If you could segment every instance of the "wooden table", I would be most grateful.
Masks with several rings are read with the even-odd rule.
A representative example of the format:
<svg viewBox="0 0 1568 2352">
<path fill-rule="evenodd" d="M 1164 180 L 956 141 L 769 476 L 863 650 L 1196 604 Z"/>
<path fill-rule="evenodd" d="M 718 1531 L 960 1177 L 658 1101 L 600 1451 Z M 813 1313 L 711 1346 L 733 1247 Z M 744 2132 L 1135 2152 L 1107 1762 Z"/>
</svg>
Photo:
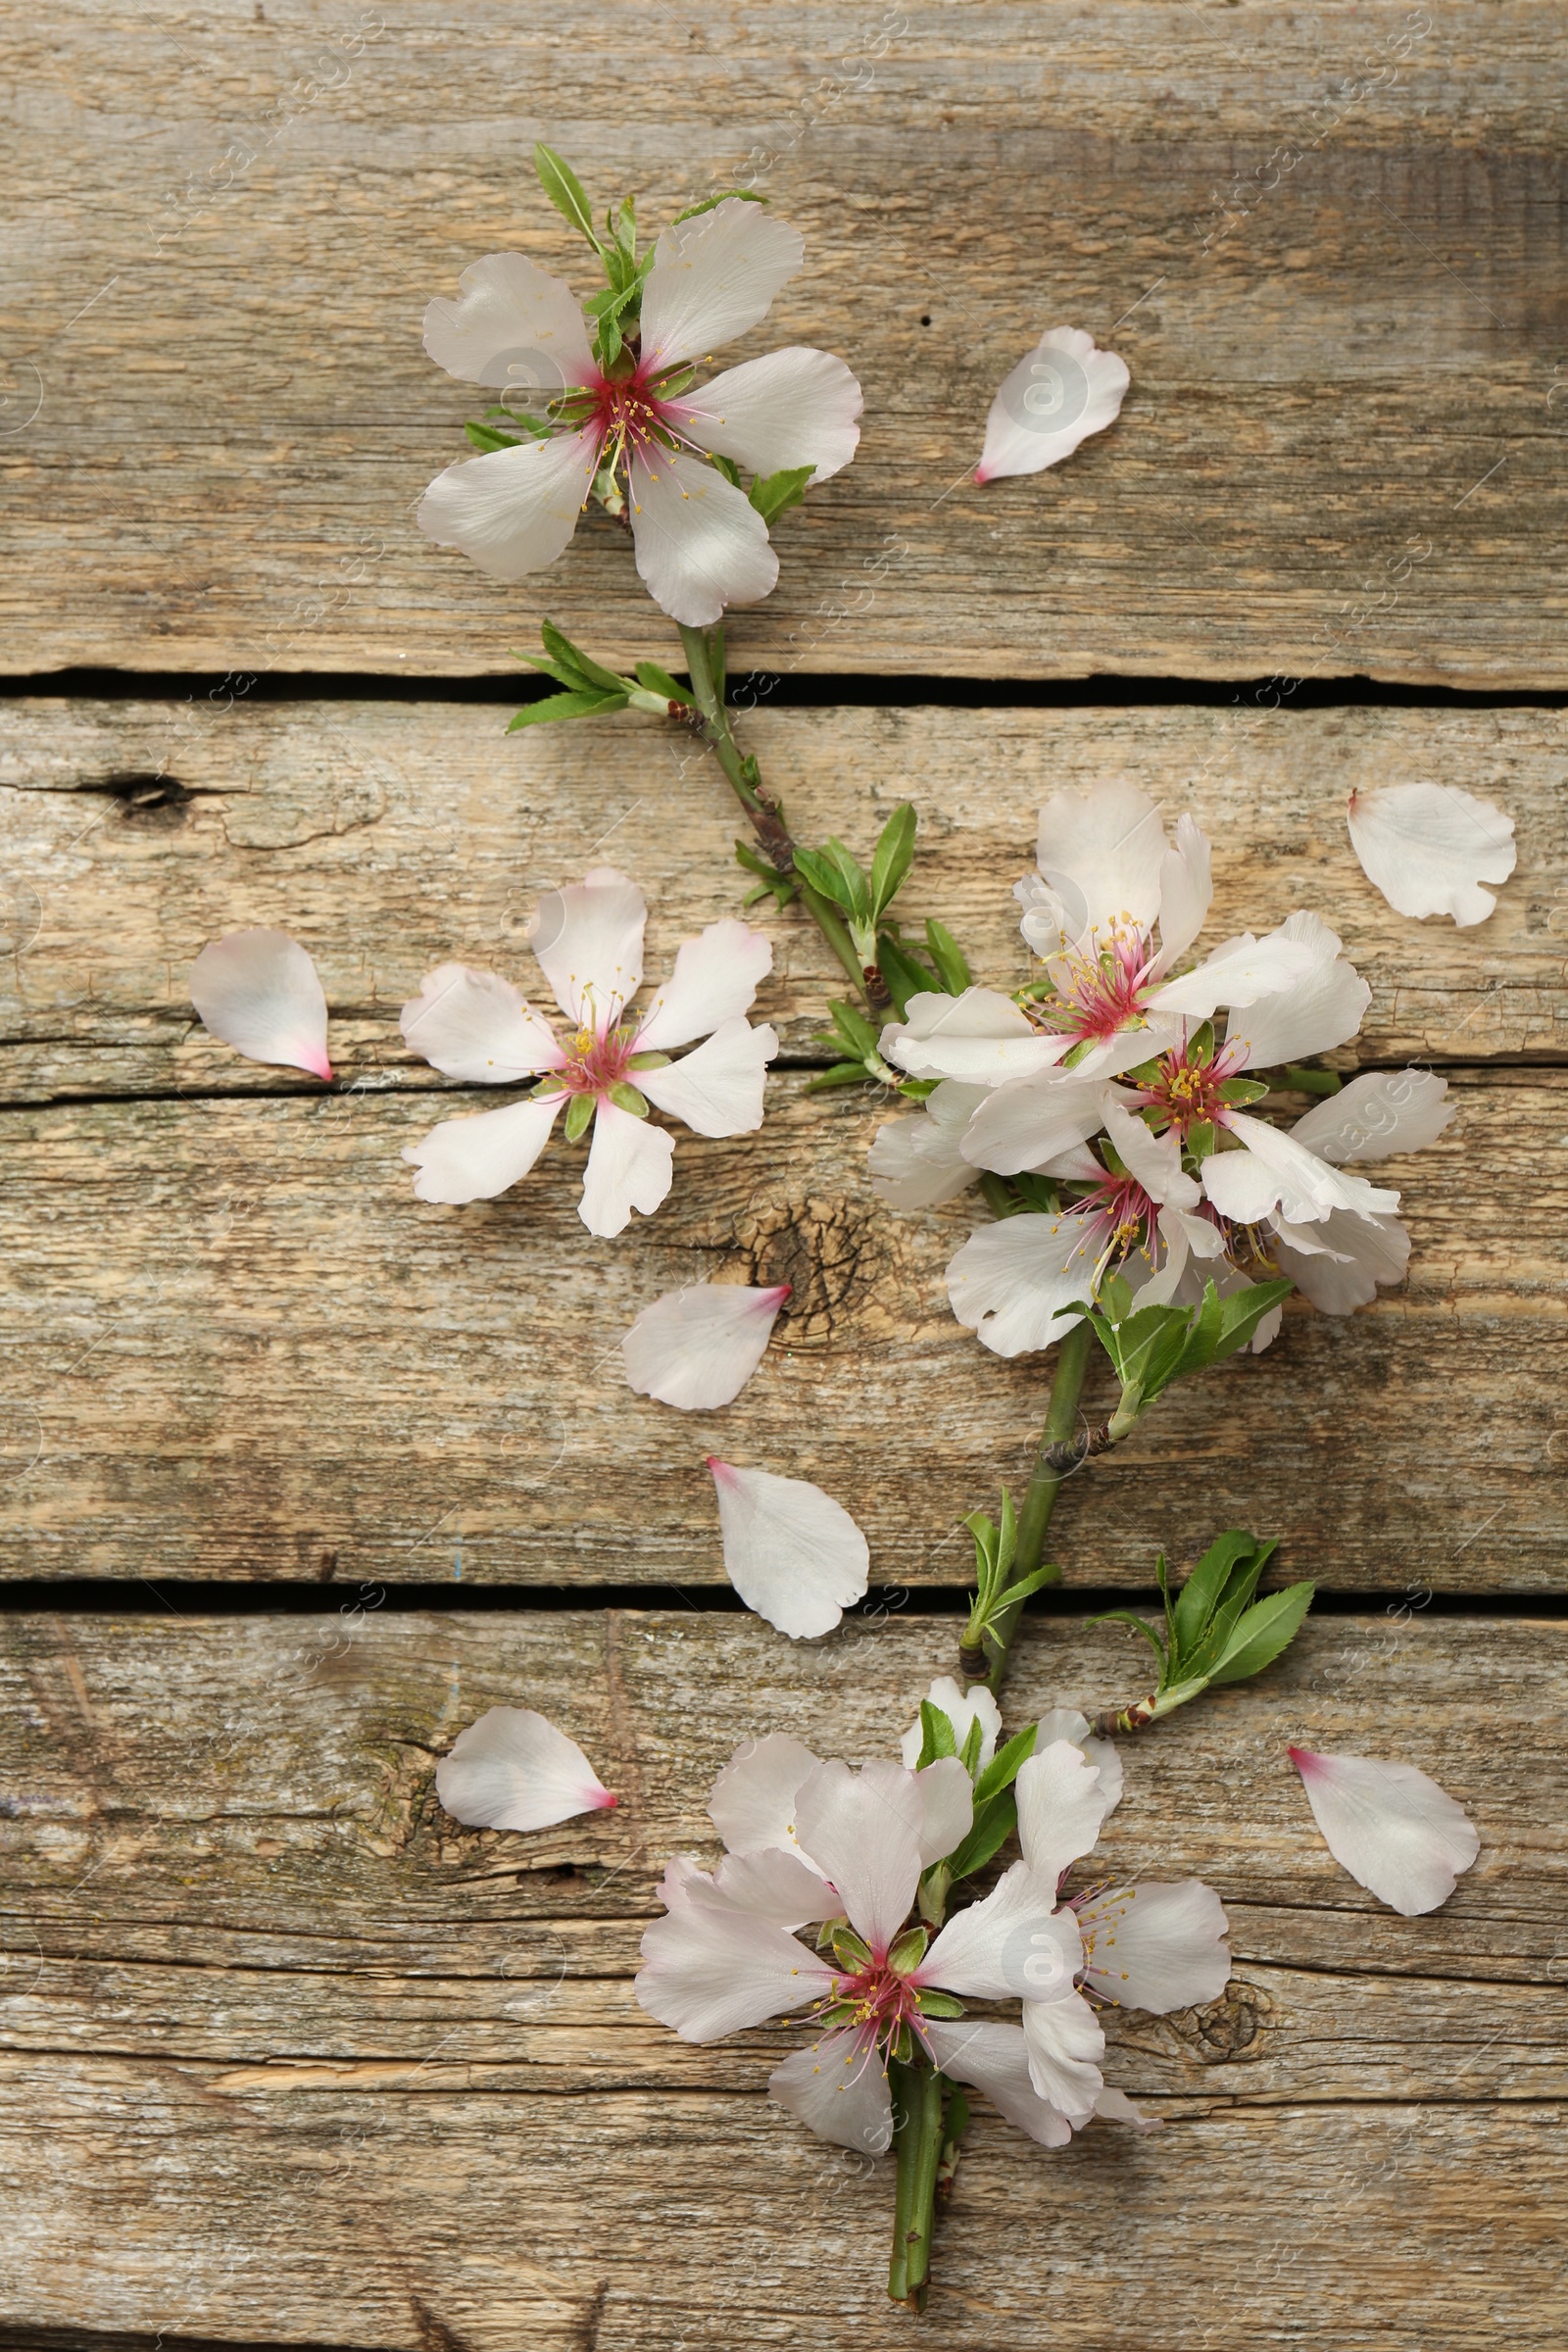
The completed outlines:
<svg viewBox="0 0 1568 2352">
<path fill-rule="evenodd" d="M 1432 9 L 73 1 L 0 18 L 0 57 L 18 91 L 5 261 L 2 2346 L 14 2352 L 675 2352 L 684 2345 L 1339 2352 L 1553 2347 L 1568 2324 L 1552 2259 L 1568 2171 L 1563 2135 L 1566 1412 L 1561 1397 L 1568 1059 L 1560 485 L 1568 385 L 1558 240 L 1566 40 L 1546 0 Z M 924 815 L 915 911 L 939 911 L 1004 985 L 1019 961 L 1008 891 L 1048 791 L 1120 769 L 1216 840 L 1216 934 L 1318 907 L 1374 985 L 1348 1065 L 1426 1063 L 1450 1077 L 1461 1114 L 1436 1149 L 1393 1166 L 1415 1237 L 1401 1289 L 1348 1323 L 1291 1311 L 1269 1353 L 1176 1393 L 1113 1460 L 1069 1489 L 1055 1527 L 1066 1579 L 1018 1650 L 1012 1720 L 1133 1694 L 1132 1637 L 1085 1622 L 1109 1592 L 1140 1597 L 1160 1546 L 1250 1522 L 1323 1602 L 1281 1669 L 1193 1709 L 1131 1752 L 1106 1867 L 1202 1874 L 1222 1892 L 1237 1973 L 1221 2002 L 1114 2024 L 1111 2076 L 1165 2120 L 1048 2156 L 979 2112 L 944 2224 L 929 2315 L 894 2313 L 881 2292 L 892 2191 L 766 2101 L 768 2032 L 694 2050 L 630 1997 L 664 1858 L 708 1850 L 715 1767 L 743 1737 L 787 1727 L 827 1752 L 886 1752 L 932 1674 L 952 1669 L 965 1569 L 955 1520 L 1018 1483 L 1041 1408 L 1042 1363 L 976 1349 L 946 1312 L 940 1273 L 964 1209 L 890 1220 L 869 1198 L 862 1152 L 882 1110 L 859 1093 L 808 1097 L 831 970 L 792 912 L 760 1005 L 785 1046 L 760 1136 L 683 1143 L 668 1205 L 612 1244 L 586 1239 L 561 1151 L 522 1191 L 463 1212 L 411 1200 L 401 1148 L 460 1093 L 407 1053 L 395 1011 L 425 968 L 456 956 L 525 976 L 521 927 L 539 890 L 607 854 L 638 876 L 653 905 L 650 962 L 734 906 L 736 825 L 718 773 L 657 721 L 506 738 L 516 665 L 542 611 L 620 660 L 672 657 L 611 527 L 589 530 L 548 579 L 506 593 L 423 539 L 411 519 L 475 403 L 423 359 L 418 321 L 470 259 L 504 245 L 571 267 L 527 165 L 535 137 L 571 157 L 601 200 L 635 185 L 647 220 L 754 177 L 807 235 L 808 263 L 749 349 L 807 339 L 844 351 L 863 378 L 858 462 L 779 527 L 778 592 L 731 628 L 731 662 L 781 680 L 746 725 L 803 836 L 865 841 L 911 796 Z M 873 1547 L 868 1609 L 835 1638 L 795 1646 L 728 1605 L 703 1454 L 715 1446 L 854 1501 Z M 1437 1772 L 1480 1825 L 1482 1856 L 1444 1909 L 1401 1920 L 1355 1887 L 1316 1838 L 1286 1740 L 1396 1755 Z M 1359 874 L 1342 817 L 1348 791 L 1428 776 L 1494 797 L 1518 818 L 1519 868 L 1485 926 L 1394 916 Z M 676 1420 L 627 1392 L 615 1344 L 657 1293 L 717 1269 L 796 1286 L 763 1372 L 727 1415 Z M 436 1805 L 432 1767 L 459 1728 L 500 1701 L 534 1704 L 568 1725 L 626 1801 L 531 1839 L 462 1831 Z M 285 926 L 310 946 L 327 989 L 343 1085 L 325 1098 L 193 1028 L 186 982 L 198 947 L 224 928 Z M 1045 325 L 1070 321 L 1126 356 L 1134 383 L 1119 423 L 1066 467 L 980 492 L 965 483 L 990 392 Z"/>
</svg>

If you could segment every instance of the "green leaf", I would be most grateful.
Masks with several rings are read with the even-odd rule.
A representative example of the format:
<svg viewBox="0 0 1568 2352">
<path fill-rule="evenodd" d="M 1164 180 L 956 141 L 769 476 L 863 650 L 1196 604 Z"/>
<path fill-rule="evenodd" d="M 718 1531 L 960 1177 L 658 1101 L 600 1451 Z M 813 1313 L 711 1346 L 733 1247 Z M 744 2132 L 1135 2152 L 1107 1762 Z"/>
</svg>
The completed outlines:
<svg viewBox="0 0 1568 2352">
<path fill-rule="evenodd" d="M 688 208 L 674 217 L 674 224 L 699 217 L 712 210 L 719 204 L 732 197 L 737 197 L 745 201 L 765 204 L 771 200 L 753 190 L 734 188 L 721 191 Z"/>
<path fill-rule="evenodd" d="M 1018 1771 L 1033 1752 L 1039 1725 L 1031 1724 L 1004 1743 L 979 1775 L 975 1784 L 974 1801 L 977 1809 L 1012 1786 Z"/>
<path fill-rule="evenodd" d="M 739 466 L 733 461 L 718 453 L 709 453 L 709 461 L 721 475 L 735 487 L 740 487 L 741 473 Z"/>
<path fill-rule="evenodd" d="M 1234 1294 L 1222 1301 L 1222 1330 L 1214 1354 L 1215 1360 L 1221 1360 L 1237 1351 L 1249 1342 L 1265 1316 L 1291 1295 L 1294 1285 L 1285 1279 L 1252 1284 L 1246 1292 Z"/>
<path fill-rule="evenodd" d="M 935 918 L 928 918 L 925 927 L 926 942 L 933 963 L 941 977 L 943 991 L 952 995 L 961 994 L 971 983 L 970 971 L 965 959 L 951 932 Z"/>
<path fill-rule="evenodd" d="M 541 621 L 541 638 L 547 655 L 557 663 L 575 670 L 585 683 L 607 693 L 623 694 L 626 688 L 622 678 L 585 654 L 547 618 Z"/>
<path fill-rule="evenodd" d="M 564 158 L 543 142 L 537 142 L 534 151 L 534 163 L 537 175 L 547 196 L 566 220 L 581 233 L 597 254 L 604 250 L 596 233 L 588 200 L 580 182 Z"/>
<path fill-rule="evenodd" d="M 846 912 L 853 912 L 853 904 L 843 877 L 836 865 L 822 854 L 797 845 L 793 860 L 796 872 L 814 890 Z"/>
<path fill-rule="evenodd" d="M 994 1605 L 998 1610 L 1022 1601 L 1048 1585 L 1059 1582 L 1062 1574 L 1058 1564 L 1049 1563 L 1009 1585 L 997 1594 Z"/>
<path fill-rule="evenodd" d="M 896 809 L 883 828 L 873 858 L 870 882 L 871 919 L 876 921 L 892 902 L 907 875 L 913 860 L 917 823 L 916 813 L 912 804 L 905 803 Z"/>
<path fill-rule="evenodd" d="M 649 1114 L 649 1104 L 646 1099 L 635 1087 L 624 1081 L 617 1081 L 609 1088 L 609 1100 L 616 1106 L 634 1117 L 643 1118 Z"/>
<path fill-rule="evenodd" d="M 878 1034 L 855 1007 L 841 1000 L 829 1000 L 829 1006 L 837 1031 L 854 1053 L 863 1056 L 876 1054 L 878 1045 Z"/>
<path fill-rule="evenodd" d="M 836 837 L 830 837 L 824 849 L 826 856 L 836 868 L 848 897 L 839 900 L 857 922 L 868 923 L 871 915 L 870 888 L 867 879 L 858 860 L 845 844 Z"/>
<path fill-rule="evenodd" d="M 862 1061 L 842 1061 L 815 1075 L 808 1082 L 804 1092 L 812 1093 L 853 1084 L 866 1083 L 871 1075 Z"/>
<path fill-rule="evenodd" d="M 978 1805 L 970 1832 L 948 1861 L 947 1866 L 953 1880 L 972 1874 L 992 1859 L 1016 1825 L 1016 1800 L 1010 1788 L 998 1794 L 982 1807 Z"/>
<path fill-rule="evenodd" d="M 770 894 L 780 907 L 788 906 L 799 894 L 799 883 L 790 875 L 782 874 L 749 842 L 737 840 L 734 846 L 737 861 L 748 871 L 760 877 L 759 886 L 747 895 L 744 904 L 749 906 Z"/>
<path fill-rule="evenodd" d="M 1208 1678 L 1215 1686 L 1233 1683 L 1251 1676 L 1273 1661 L 1291 1642 L 1309 1608 L 1315 1589 L 1311 1582 L 1303 1582 L 1270 1594 L 1247 1610 L 1234 1628 L 1228 1645 Z"/>
<path fill-rule="evenodd" d="M 1332 1070 L 1314 1069 L 1293 1064 L 1285 1069 L 1283 1082 L 1285 1087 L 1291 1090 L 1328 1097 L 1341 1091 L 1344 1082 L 1339 1072 Z"/>
<path fill-rule="evenodd" d="M 1182 1587 L 1169 1620 L 1176 1649 L 1184 1655 L 1195 1648 L 1222 1595 L 1236 1563 L 1250 1558 L 1257 1548 L 1257 1539 L 1246 1531 L 1229 1531 L 1216 1539 L 1192 1569 Z"/>
<path fill-rule="evenodd" d="M 910 998 L 920 993 L 945 993 L 939 978 L 908 953 L 902 942 L 890 931 L 882 931 L 877 938 L 877 960 L 896 1011 L 901 1019 L 905 1017 Z"/>
<path fill-rule="evenodd" d="M 999 1531 L 986 1513 L 978 1510 L 967 1515 L 962 1522 L 970 1531 L 974 1540 L 976 1555 L 976 1581 L 981 1594 L 988 1602 L 997 1579 L 1000 1543 Z"/>
<path fill-rule="evenodd" d="M 487 454 L 503 449 L 521 446 L 521 436 L 500 432 L 487 424 L 469 420 L 465 422 L 465 432 L 473 445 Z"/>
<path fill-rule="evenodd" d="M 916 1769 L 923 1769 L 940 1758 L 955 1756 L 957 1751 L 954 1726 L 947 1713 L 928 1699 L 920 1702 L 919 1719 L 922 1731 L 922 1742 Z"/>
<path fill-rule="evenodd" d="M 1085 1621 L 1089 1626 L 1110 1621 L 1120 1621 L 1137 1630 L 1151 1644 L 1159 1662 L 1161 1680 L 1163 1680 L 1167 1665 L 1167 1652 L 1156 1633 L 1145 1620 L 1126 1610 L 1114 1610 Z"/>
<path fill-rule="evenodd" d="M 691 692 L 659 664 L 650 661 L 640 661 L 634 666 L 634 676 L 645 689 L 688 708 L 695 708 L 695 699 Z"/>
<path fill-rule="evenodd" d="M 618 218 L 613 220 L 613 235 L 622 253 L 633 263 L 636 259 L 635 195 L 623 199 L 619 209 Z"/>
<path fill-rule="evenodd" d="M 959 1756 L 971 1780 L 976 1777 L 980 1751 L 984 1743 L 983 1728 L 977 1714 L 971 1721 Z"/>
<path fill-rule="evenodd" d="M 530 725 L 598 715 L 626 709 L 629 698 L 623 693 L 611 694 L 585 690 L 546 697 L 525 707 L 514 715 L 508 728 L 509 733 Z"/>
<path fill-rule="evenodd" d="M 568 1105 L 564 1128 L 566 1142 L 577 1142 L 586 1131 L 593 1117 L 596 1105 L 595 1099 L 591 1094 L 580 1093 L 573 1096 Z"/>
<path fill-rule="evenodd" d="M 754 479 L 748 494 L 750 503 L 769 528 L 783 514 L 804 501 L 805 491 L 815 469 L 812 466 L 782 469 L 766 476 Z"/>
</svg>

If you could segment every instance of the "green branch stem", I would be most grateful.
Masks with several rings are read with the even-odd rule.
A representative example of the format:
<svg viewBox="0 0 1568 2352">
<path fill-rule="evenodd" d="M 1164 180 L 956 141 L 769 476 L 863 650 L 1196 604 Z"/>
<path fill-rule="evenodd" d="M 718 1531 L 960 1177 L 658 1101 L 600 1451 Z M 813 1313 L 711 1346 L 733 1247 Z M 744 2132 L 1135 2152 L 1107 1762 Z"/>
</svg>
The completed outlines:
<svg viewBox="0 0 1568 2352">
<path fill-rule="evenodd" d="M 762 786 L 755 762 L 742 754 L 733 737 L 724 699 L 722 633 L 678 624 L 702 733 L 748 815 L 763 851 L 777 870 L 796 879 L 801 900 L 858 992 L 870 1003 L 865 973 L 841 915 L 794 870 L 795 844 L 778 807 Z"/>
<path fill-rule="evenodd" d="M 892 2062 L 889 2079 L 896 2124 L 895 2142 L 897 2173 L 894 2235 L 888 2289 L 891 2299 L 918 2312 L 925 2308 L 939 2170 L 944 2152 L 944 2113 L 948 2084 L 930 2062 L 917 2056 L 911 2063 Z"/>
<path fill-rule="evenodd" d="M 1019 1582 L 1035 1575 L 1042 1567 L 1046 1536 L 1062 1481 L 1084 1456 L 1076 1449 L 1075 1425 L 1093 1339 L 1087 1323 L 1079 1322 L 1059 1344 L 1048 1409 L 1019 1521 L 1011 1576 Z M 988 1629 L 983 1652 L 989 1664 L 988 1685 L 995 1693 L 1004 1678 L 1010 1647 L 1022 1610 L 1021 1599 L 1001 1610 Z M 982 1661 L 960 1652 L 960 1661 L 971 1675 Z"/>
</svg>

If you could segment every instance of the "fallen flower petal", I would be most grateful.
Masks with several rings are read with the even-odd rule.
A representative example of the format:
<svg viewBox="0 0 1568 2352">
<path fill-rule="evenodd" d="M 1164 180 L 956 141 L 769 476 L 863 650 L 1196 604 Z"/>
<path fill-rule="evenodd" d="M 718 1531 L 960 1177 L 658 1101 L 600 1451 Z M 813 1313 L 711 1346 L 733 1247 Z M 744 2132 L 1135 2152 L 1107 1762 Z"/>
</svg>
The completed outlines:
<svg viewBox="0 0 1568 2352">
<path fill-rule="evenodd" d="M 1321 1754 L 1292 1746 L 1288 1752 L 1302 1780 L 1315 1820 L 1333 1856 L 1356 1882 L 1403 1916 L 1417 1916 L 1438 1908 L 1452 1892 L 1457 1875 L 1471 1868 L 1479 1849 L 1479 1835 L 1461 1806 L 1425 1774 L 1407 1764 L 1353 1756 Z"/>
<path fill-rule="evenodd" d="M 1513 871 L 1517 860 L 1513 819 L 1494 804 L 1452 786 L 1414 782 L 1351 794 L 1347 808 L 1350 840 L 1364 872 L 1396 912 L 1415 918 L 1447 913 L 1461 928 L 1477 924 L 1493 913 L 1496 901 L 1482 883 L 1501 884 Z"/>
<path fill-rule="evenodd" d="M 683 1410 L 715 1410 L 733 1401 L 760 1364 L 779 1309 L 790 1294 L 789 1284 L 760 1289 L 737 1285 L 701 1284 L 663 1295 L 646 1308 L 620 1342 L 628 1385 L 636 1392 Z"/>
<path fill-rule="evenodd" d="M 542 1829 L 588 1812 L 613 1808 L 619 1799 L 603 1787 L 581 1749 L 543 1715 L 531 1710 L 497 1705 L 462 1732 L 436 1770 L 436 1792 L 445 1811 L 469 1826 L 527 1832 Z"/>
<path fill-rule="evenodd" d="M 813 1484 L 762 1471 L 740 1468 L 710 1456 L 707 1459 L 716 1489 L 726 1574 L 747 1606 L 794 1640 L 823 1635 L 839 1625 L 844 1608 L 863 1598 L 868 1584 L 869 1556 L 867 1541 L 847 1510 Z"/>
<path fill-rule="evenodd" d="M 229 933 L 203 948 L 191 968 L 191 1002 L 208 1032 L 247 1057 L 268 1064 L 297 1067 L 329 1082 L 333 1074 L 326 1051 L 327 1007 L 316 967 L 307 951 L 284 931 L 261 928 Z"/>
<path fill-rule="evenodd" d="M 989 411 L 983 454 L 974 473 L 977 482 L 1045 469 L 1071 455 L 1084 439 L 1106 428 L 1115 420 L 1130 383 L 1130 371 L 1117 354 L 1098 350 L 1091 334 L 1066 326 L 1048 329 L 1033 352 L 1010 370 L 1000 387 Z"/>
</svg>

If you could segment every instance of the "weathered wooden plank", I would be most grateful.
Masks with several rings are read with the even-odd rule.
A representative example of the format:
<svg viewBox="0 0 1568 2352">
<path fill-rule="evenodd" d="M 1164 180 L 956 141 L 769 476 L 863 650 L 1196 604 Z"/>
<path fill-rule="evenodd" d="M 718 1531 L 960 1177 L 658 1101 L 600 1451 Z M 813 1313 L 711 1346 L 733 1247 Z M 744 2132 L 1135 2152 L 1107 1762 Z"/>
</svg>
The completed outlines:
<svg viewBox="0 0 1568 2352">
<path fill-rule="evenodd" d="M 665 1614 L 370 1616 L 326 1655 L 331 1629 L 240 1620 L 8 1621 L 0 1739 L 6 1866 L 0 2115 L 10 2191 L 2 2313 L 122 2330 L 237 2333 L 384 2347 L 646 2346 L 724 2339 L 882 2346 L 901 2340 L 879 2302 L 891 2185 L 886 2166 L 847 2165 L 760 2097 L 777 2034 L 699 2052 L 655 2032 L 628 1999 L 633 1941 L 665 1852 L 711 1846 L 701 1807 L 713 1767 L 748 1731 L 788 1725 L 829 1752 L 882 1752 L 952 1642 L 951 1625 L 910 1621 L 803 1652 L 751 1622 Z M 1228 2001 L 1194 2017 L 1116 2020 L 1112 2072 L 1166 2119 L 1148 2140 L 1097 2132 L 1049 2159 L 980 2113 L 944 2230 L 928 2326 L 943 2343 L 1166 2347 L 1451 2345 L 1557 2340 L 1562 2295 L 1544 2236 L 1562 2182 L 1560 2005 L 1563 1757 L 1534 1733 L 1567 1698 L 1562 1627 L 1372 1619 L 1311 1623 L 1280 1668 L 1127 1747 L 1128 1790 L 1102 1846 L 1105 1867 L 1203 1871 L 1225 1895 L 1239 1966 Z M 1322 1853 L 1282 1744 L 1300 1738 L 1403 1754 L 1439 1770 L 1479 1820 L 1483 1854 L 1442 1913 L 1411 1922 L 1379 1911 Z M 524 1697 L 563 1717 L 626 1797 L 617 1815 L 526 1840 L 456 1830 L 431 1803 L 433 1760 L 474 1711 Z M 1030 1625 L 1006 1702 L 1013 1722 L 1054 1696 L 1097 1703 L 1125 1654 L 1112 1628 Z"/>
<path fill-rule="evenodd" d="M 610 857 L 639 878 L 650 900 L 649 969 L 658 972 L 682 937 L 740 905 L 744 881 L 731 857 L 740 814 L 715 766 L 677 730 L 632 717 L 504 738 L 504 710 L 446 704 L 246 704 L 27 702 L 0 707 L 0 1073 L 1 1100 L 277 1088 L 281 1075 L 240 1061 L 192 1023 L 187 968 L 206 940 L 245 923 L 277 923 L 307 941 L 334 1011 L 333 1054 L 349 1083 L 397 1087 L 433 1082 L 396 1033 L 396 1010 L 428 967 L 455 956 L 535 981 L 522 930 L 541 892 Z M 1562 1059 L 1568 1050 L 1568 804 L 1563 795 L 1568 720 L 1548 710 L 1350 709 L 1299 713 L 1169 706 L 1056 710 L 938 709 L 758 711 L 744 728 L 806 841 L 837 833 L 867 848 L 887 811 L 906 795 L 921 808 L 923 843 L 906 902 L 912 922 L 935 911 L 963 939 L 979 975 L 1011 986 L 1027 972 L 1010 884 L 1033 859 L 1036 811 L 1049 793 L 1127 771 L 1172 815 L 1191 806 L 1214 840 L 1213 942 L 1311 906 L 1335 925 L 1375 992 L 1356 1054 L 1365 1059 Z M 1367 784 L 1437 778 L 1495 798 L 1518 821 L 1519 866 L 1485 925 L 1466 930 L 1396 916 L 1355 863 L 1343 818 L 1346 798 Z M 775 969 L 759 1003 L 793 1055 L 809 1054 L 825 998 L 843 985 L 808 921 L 767 908 L 753 915 L 775 939 Z"/>
<path fill-rule="evenodd" d="M 863 1153 L 885 1108 L 848 1096 L 807 1097 L 800 1074 L 781 1076 L 760 1137 L 678 1144 L 674 1191 L 658 1216 L 612 1244 L 590 1241 L 576 1216 L 576 1149 L 563 1145 L 514 1193 L 461 1211 L 416 1203 L 400 1152 L 429 1126 L 429 1096 L 65 1104 L 1 1113 L 8 1182 L 0 1200 L 8 1573 L 721 1583 L 707 1451 L 811 1478 L 852 1505 L 871 1541 L 873 1580 L 906 1587 L 967 1578 L 960 1515 L 1026 1472 L 1049 1367 L 993 1357 L 951 1318 L 942 1271 L 977 1214 L 964 1200 L 929 1215 L 892 1216 L 867 1190 Z M 1285 1538 L 1284 1568 L 1347 1587 L 1479 1590 L 1561 1586 L 1563 1545 L 1561 1404 L 1539 1373 L 1563 1332 L 1562 1072 L 1455 1072 L 1460 1116 L 1437 1146 L 1387 1172 L 1403 1190 L 1415 1245 L 1408 1286 L 1348 1320 L 1292 1305 L 1279 1343 L 1177 1389 L 1058 1511 L 1055 1544 L 1071 1581 L 1149 1581 L 1156 1549 L 1249 1522 Z M 724 1414 L 679 1417 L 626 1390 L 617 1343 L 637 1312 L 658 1294 L 719 1271 L 795 1288 L 760 1373 Z"/>
<path fill-rule="evenodd" d="M 541 603 L 616 654 L 666 645 L 613 527 L 592 527 L 548 583 L 508 596 L 419 537 L 410 511 L 474 407 L 419 351 L 419 315 L 473 257 L 504 244 L 575 269 L 524 162 L 537 134 L 568 148 L 599 199 L 636 183 L 651 223 L 738 175 L 771 196 L 808 235 L 808 268 L 734 357 L 795 339 L 845 350 L 868 397 L 861 457 L 781 530 L 782 586 L 734 629 L 739 658 L 792 666 L 1074 676 L 1098 670 L 1565 682 L 1560 598 L 1545 574 L 1544 514 L 1558 478 L 1562 20 L 1544 0 L 1427 11 L 1265 5 L 1181 16 L 1160 5 L 759 9 L 728 0 L 682 19 L 636 4 L 494 2 L 474 41 L 449 41 L 413 0 L 335 21 L 281 0 L 261 17 L 73 3 L 51 12 L 48 41 L 17 15 L 0 31 L 0 60 L 24 94 L 10 178 L 20 197 L 4 314 L 10 562 L 1 587 L 9 666 L 498 668 Z M 1135 379 L 1120 424 L 1056 474 L 978 492 L 960 487 L 997 382 L 1045 325 L 1069 318 L 1125 352 Z"/>
</svg>

